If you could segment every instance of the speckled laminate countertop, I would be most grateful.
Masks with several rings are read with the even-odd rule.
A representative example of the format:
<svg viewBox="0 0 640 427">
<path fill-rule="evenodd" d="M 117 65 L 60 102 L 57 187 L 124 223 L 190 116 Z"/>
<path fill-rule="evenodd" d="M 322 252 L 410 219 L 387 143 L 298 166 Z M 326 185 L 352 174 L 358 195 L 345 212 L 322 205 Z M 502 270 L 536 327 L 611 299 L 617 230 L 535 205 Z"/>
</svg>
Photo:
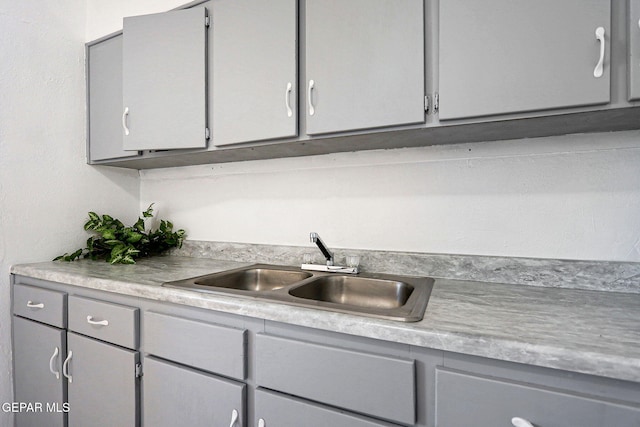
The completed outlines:
<svg viewBox="0 0 640 427">
<path fill-rule="evenodd" d="M 437 279 L 423 320 L 415 323 L 404 323 L 292 306 L 282 309 L 284 304 L 231 295 L 205 294 L 187 290 L 161 287 L 161 283 L 249 265 L 245 263 L 179 256 L 163 256 L 139 261 L 136 265 L 112 265 L 84 260 L 71 263 L 48 262 L 13 266 L 11 272 L 15 274 L 127 295 L 187 305 L 292 324 L 442 350 L 632 381 L 640 382 L 640 294 L 513 285 L 446 279 Z"/>
</svg>

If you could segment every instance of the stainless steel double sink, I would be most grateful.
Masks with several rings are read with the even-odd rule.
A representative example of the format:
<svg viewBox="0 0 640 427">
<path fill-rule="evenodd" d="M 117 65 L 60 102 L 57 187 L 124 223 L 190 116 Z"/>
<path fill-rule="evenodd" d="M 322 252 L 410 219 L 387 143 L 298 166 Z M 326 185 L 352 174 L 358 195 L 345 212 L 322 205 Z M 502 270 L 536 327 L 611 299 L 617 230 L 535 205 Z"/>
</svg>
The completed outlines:
<svg viewBox="0 0 640 427">
<path fill-rule="evenodd" d="M 162 286 L 192 290 L 197 292 L 231 294 L 247 296 L 301 306 L 407 322 L 414 322 L 422 319 L 433 287 L 434 279 L 426 277 L 414 277 L 380 274 L 364 274 L 352 275 L 301 270 L 300 268 L 260 264 L 210 274 L 192 278 L 164 283 Z"/>
</svg>

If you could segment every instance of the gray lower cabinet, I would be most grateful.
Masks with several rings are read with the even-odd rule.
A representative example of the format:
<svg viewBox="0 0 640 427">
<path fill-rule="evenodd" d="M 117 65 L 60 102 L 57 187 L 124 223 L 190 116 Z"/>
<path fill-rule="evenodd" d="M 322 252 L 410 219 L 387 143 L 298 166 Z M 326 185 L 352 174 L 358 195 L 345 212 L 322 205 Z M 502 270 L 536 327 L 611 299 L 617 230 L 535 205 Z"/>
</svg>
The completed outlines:
<svg viewBox="0 0 640 427">
<path fill-rule="evenodd" d="M 441 120 L 602 104 L 610 102 L 611 0 L 544 0 L 532 2 L 505 0 L 490 0 L 479 2 L 471 2 L 464 0 L 447 0 L 439 3 L 439 116 Z"/>
<path fill-rule="evenodd" d="M 142 417 L 144 426 L 153 427 L 184 425 L 193 426 L 244 426 L 246 417 L 245 399 L 246 357 L 247 330 L 240 328 L 151 311 L 144 311 L 143 347 L 147 354 L 143 361 L 143 412 Z"/>
<path fill-rule="evenodd" d="M 272 392 L 262 389 L 257 389 L 255 395 L 255 418 L 252 426 L 263 427 L 328 427 L 389 427 L 395 425 L 360 416 L 334 408 L 332 408 L 278 393 Z"/>
<path fill-rule="evenodd" d="M 64 330 L 33 321 L 13 316 L 13 351 L 15 392 L 14 401 L 35 405 L 32 411 L 15 413 L 15 427 L 38 427 L 42 426 L 59 427 L 65 426 L 66 416 L 63 405 L 66 400 L 66 381 L 61 374 L 62 361 L 66 352 L 66 335 Z"/>
<path fill-rule="evenodd" d="M 425 122 L 424 98 L 424 6 L 422 0 L 305 0 L 305 53 L 306 133 L 310 135 Z"/>
<path fill-rule="evenodd" d="M 576 393 L 524 383 L 513 382 L 508 380 L 481 376 L 468 373 L 438 368 L 436 375 L 436 426 L 441 427 L 454 427 L 467 426 L 490 427 L 496 426 L 537 427 L 629 427 L 640 426 L 640 407 L 627 406 L 615 401 L 602 400 Z"/>
<path fill-rule="evenodd" d="M 256 384 L 262 387 L 374 417 L 407 425 L 413 425 L 416 421 L 416 395 L 415 364 L 414 360 L 377 354 L 298 340 L 258 334 L 256 338 Z"/>
<path fill-rule="evenodd" d="M 629 47 L 628 70 L 629 100 L 640 100 L 640 0 L 629 0 L 628 28 L 629 30 L 628 39 Z"/>
<path fill-rule="evenodd" d="M 163 13 L 130 17 L 123 20 L 123 98 L 122 125 L 124 129 L 124 150 L 150 150 L 206 147 L 206 58 L 207 32 L 205 19 L 207 12 L 204 6 Z"/>
<path fill-rule="evenodd" d="M 244 425 L 245 411 L 245 385 L 238 382 L 224 379 L 192 369 L 149 357 L 144 357 L 144 400 L 143 409 L 145 426 L 162 427 L 173 427 L 181 425 L 192 427 L 227 426 L 238 427 Z"/>
<path fill-rule="evenodd" d="M 213 145 L 220 146 L 236 143 L 297 136 L 297 100 L 297 0 L 212 0 L 204 5 L 211 11 L 212 27 L 210 31 L 209 44 L 211 95 L 211 116 Z"/>
<path fill-rule="evenodd" d="M 139 426 L 138 408 L 139 382 L 136 373 L 136 366 L 139 362 L 139 353 L 71 332 L 68 332 L 68 351 L 62 371 L 68 377 L 69 427 L 94 426 Z"/>
</svg>

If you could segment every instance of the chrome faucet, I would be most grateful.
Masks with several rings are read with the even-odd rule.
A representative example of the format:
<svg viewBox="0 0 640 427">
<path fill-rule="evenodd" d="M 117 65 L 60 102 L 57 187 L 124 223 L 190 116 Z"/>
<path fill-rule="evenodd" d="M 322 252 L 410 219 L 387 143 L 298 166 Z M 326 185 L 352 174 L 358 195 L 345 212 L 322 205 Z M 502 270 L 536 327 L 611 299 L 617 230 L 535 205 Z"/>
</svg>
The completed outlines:
<svg viewBox="0 0 640 427">
<path fill-rule="evenodd" d="M 326 259 L 326 266 L 334 266 L 334 258 L 333 253 L 329 250 L 316 232 L 310 232 L 310 241 L 316 244 L 323 255 Z"/>
</svg>

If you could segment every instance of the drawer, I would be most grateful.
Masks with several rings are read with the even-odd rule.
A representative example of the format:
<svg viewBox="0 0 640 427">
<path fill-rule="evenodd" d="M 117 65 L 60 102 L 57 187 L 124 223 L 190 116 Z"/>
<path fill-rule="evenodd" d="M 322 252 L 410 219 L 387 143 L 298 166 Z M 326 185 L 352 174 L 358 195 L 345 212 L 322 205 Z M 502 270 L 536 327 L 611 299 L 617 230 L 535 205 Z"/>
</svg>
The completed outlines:
<svg viewBox="0 0 640 427">
<path fill-rule="evenodd" d="M 640 426 L 640 408 L 574 394 L 560 390 L 502 380 L 442 369 L 436 371 L 436 424 L 440 427 L 478 426 L 483 427 L 510 425 L 512 418 L 518 417 L 528 421 L 536 427 L 613 427 Z"/>
<path fill-rule="evenodd" d="M 15 284 L 13 288 L 13 314 L 31 319 L 60 328 L 66 328 L 66 309 L 67 293 L 21 284 Z"/>
<path fill-rule="evenodd" d="M 415 379 L 415 361 L 411 360 L 372 354 L 340 348 L 258 334 L 256 338 L 256 382 L 259 386 L 347 409 L 396 422 L 407 424 L 415 424 Z"/>
<path fill-rule="evenodd" d="M 324 427 L 328 426 L 335 427 L 400 427 L 395 424 L 391 424 L 327 407 L 299 399 L 258 388 L 255 393 L 255 418 L 253 426 L 259 426 L 259 420 L 263 418 L 265 426 L 291 427 Z"/>
<path fill-rule="evenodd" d="M 143 342 L 144 348 L 147 353 L 166 359 L 214 373 L 241 380 L 245 379 L 246 373 L 246 330 L 229 327 L 198 321 L 152 312 L 144 312 Z"/>
<path fill-rule="evenodd" d="M 245 421 L 245 394 L 246 385 L 240 382 L 221 378 L 201 371 L 158 360 L 152 357 L 145 357 L 143 361 L 144 379 L 143 384 L 144 390 L 143 409 L 145 426 L 160 427 L 173 427 L 177 426 L 198 427 L 229 426 L 235 410 L 238 418 L 231 426 L 250 426 Z"/>
<path fill-rule="evenodd" d="M 69 308 L 68 316 L 69 330 L 104 341 L 132 349 L 138 349 L 139 312 L 137 308 L 81 297 L 75 296 L 69 296 L 68 304 Z"/>
</svg>

